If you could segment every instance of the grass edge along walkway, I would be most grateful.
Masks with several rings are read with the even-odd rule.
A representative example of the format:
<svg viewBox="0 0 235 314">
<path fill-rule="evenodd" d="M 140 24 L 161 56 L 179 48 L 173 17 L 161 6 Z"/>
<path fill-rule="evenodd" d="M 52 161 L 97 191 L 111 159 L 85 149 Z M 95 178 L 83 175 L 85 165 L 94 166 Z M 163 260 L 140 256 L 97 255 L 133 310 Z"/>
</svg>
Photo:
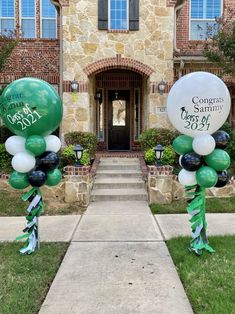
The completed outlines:
<svg viewBox="0 0 235 314">
<path fill-rule="evenodd" d="M 68 243 L 41 243 L 40 249 L 31 255 L 20 255 L 18 251 L 22 244 L 23 243 L 0 243 L 0 294 L 0 314 L 10 314 L 14 313 L 21 314 L 29 313 L 31 314 L 38 313 L 43 302 L 61 263 L 69 245 Z"/>
<path fill-rule="evenodd" d="M 211 236 L 209 239 L 210 244 L 215 248 L 216 252 L 212 254 L 205 252 L 199 257 L 189 252 L 188 249 L 190 238 L 186 237 L 179 237 L 167 241 L 167 245 L 177 270 L 195 314 L 204 314 L 227 313 L 231 314 L 235 313 L 235 287 L 234 283 L 235 277 L 235 236 Z"/>
</svg>

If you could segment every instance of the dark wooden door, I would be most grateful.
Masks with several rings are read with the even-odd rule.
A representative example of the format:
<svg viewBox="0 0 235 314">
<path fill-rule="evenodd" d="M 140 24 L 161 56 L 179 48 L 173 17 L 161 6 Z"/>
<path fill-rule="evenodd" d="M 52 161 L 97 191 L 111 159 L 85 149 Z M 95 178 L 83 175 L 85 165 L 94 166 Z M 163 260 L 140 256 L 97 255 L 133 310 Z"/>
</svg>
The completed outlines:
<svg viewBox="0 0 235 314">
<path fill-rule="evenodd" d="M 108 93 L 108 150 L 129 150 L 130 148 L 130 90 L 109 90 Z"/>
</svg>

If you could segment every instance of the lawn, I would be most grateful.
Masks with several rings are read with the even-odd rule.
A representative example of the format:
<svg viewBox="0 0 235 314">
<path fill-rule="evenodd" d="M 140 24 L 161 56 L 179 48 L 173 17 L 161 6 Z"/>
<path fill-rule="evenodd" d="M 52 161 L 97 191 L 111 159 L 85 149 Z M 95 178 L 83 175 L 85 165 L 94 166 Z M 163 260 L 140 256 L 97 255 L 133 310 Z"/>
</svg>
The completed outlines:
<svg viewBox="0 0 235 314">
<path fill-rule="evenodd" d="M 0 190 L 0 216 L 22 216 L 26 215 L 26 210 L 29 204 L 29 202 L 23 202 L 21 199 L 21 195 L 22 197 L 23 193 L 18 191 L 13 191 L 10 193 L 4 190 Z M 46 201 L 45 203 L 46 206 L 43 214 L 46 215 L 57 215 L 76 214 L 80 214 L 83 212 L 75 205 L 71 205 L 67 208 L 63 208 L 59 207 L 55 209 L 56 208 L 51 208 L 47 205 Z"/>
<path fill-rule="evenodd" d="M 235 197 L 229 197 L 227 198 L 208 198 L 206 201 L 206 212 L 209 213 L 235 213 Z M 187 205 L 187 201 L 185 199 L 181 199 L 181 200 L 174 201 L 170 204 L 151 204 L 150 207 L 153 214 L 172 214 L 183 213 L 187 213 L 186 209 Z"/>
<path fill-rule="evenodd" d="M 187 294 L 194 311 L 197 314 L 215 314 L 219 313 L 230 314 L 235 314 L 235 236 L 226 236 L 222 237 L 210 237 L 210 243 L 217 253 L 211 254 L 204 252 L 202 256 L 198 257 L 188 251 L 187 249 L 190 239 L 185 237 L 177 238 L 167 241 L 167 245 Z"/>
<path fill-rule="evenodd" d="M 40 249 L 32 255 L 20 255 L 18 251 L 21 246 L 22 248 L 22 243 L 1 243 L 0 246 L 0 297 L 0 313 L 9 314 L 15 313 L 19 314 L 34 313 L 38 313 L 39 310 L 55 275 L 60 265 L 68 246 L 66 243 L 42 243 Z"/>
</svg>

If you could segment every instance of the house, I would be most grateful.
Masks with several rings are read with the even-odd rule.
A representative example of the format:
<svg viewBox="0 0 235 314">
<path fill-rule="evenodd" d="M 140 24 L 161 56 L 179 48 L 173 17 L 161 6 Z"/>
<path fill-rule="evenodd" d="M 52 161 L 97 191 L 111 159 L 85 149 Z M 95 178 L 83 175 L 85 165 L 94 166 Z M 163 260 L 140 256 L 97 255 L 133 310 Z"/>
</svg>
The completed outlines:
<svg viewBox="0 0 235 314">
<path fill-rule="evenodd" d="M 214 64 L 206 62 L 202 52 L 204 40 L 208 37 L 208 28 L 212 34 L 216 32 L 215 16 L 222 16 L 226 6 L 235 9 L 235 0 L 53 0 L 51 4 L 50 0 L 0 0 L 0 25 L 2 33 L 7 29 L 16 30 L 20 40 L 0 77 L 0 84 L 5 85 L 18 78 L 28 76 L 37 77 L 45 80 L 57 88 L 63 100 L 64 106 L 64 115 L 60 130 L 61 136 L 70 131 L 88 131 L 96 133 L 99 141 L 98 148 L 104 150 L 135 150 L 139 148 L 138 137 L 143 130 L 153 127 L 171 127 L 166 112 L 166 101 L 169 90 L 174 82 L 183 75 L 198 70 L 209 71 L 219 75 L 219 71 Z M 233 101 L 232 118 L 235 105 L 235 85 L 229 85 Z"/>
</svg>

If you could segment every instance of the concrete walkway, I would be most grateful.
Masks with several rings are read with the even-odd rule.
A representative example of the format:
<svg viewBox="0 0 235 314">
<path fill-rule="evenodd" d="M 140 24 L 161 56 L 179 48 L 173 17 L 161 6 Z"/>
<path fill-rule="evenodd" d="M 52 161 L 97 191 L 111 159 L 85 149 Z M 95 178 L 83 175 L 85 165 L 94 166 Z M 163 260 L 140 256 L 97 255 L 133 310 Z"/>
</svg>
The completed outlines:
<svg viewBox="0 0 235 314">
<path fill-rule="evenodd" d="M 41 309 L 40 314 L 63 314 L 67 313 L 86 314 L 164 314 L 192 313 L 192 310 L 176 271 L 166 246 L 163 240 L 182 235 L 190 235 L 190 227 L 188 214 L 170 215 L 156 215 L 154 219 L 150 212 L 146 202 L 92 202 L 83 217 L 73 215 L 67 216 L 44 216 L 40 218 L 41 241 L 60 241 L 71 242 L 70 246 Z M 235 214 L 207 214 L 208 228 L 208 234 L 213 235 L 235 234 Z M 25 217 L 0 217 L 0 241 L 13 241 L 17 235 L 20 235 L 25 221 Z"/>
</svg>

